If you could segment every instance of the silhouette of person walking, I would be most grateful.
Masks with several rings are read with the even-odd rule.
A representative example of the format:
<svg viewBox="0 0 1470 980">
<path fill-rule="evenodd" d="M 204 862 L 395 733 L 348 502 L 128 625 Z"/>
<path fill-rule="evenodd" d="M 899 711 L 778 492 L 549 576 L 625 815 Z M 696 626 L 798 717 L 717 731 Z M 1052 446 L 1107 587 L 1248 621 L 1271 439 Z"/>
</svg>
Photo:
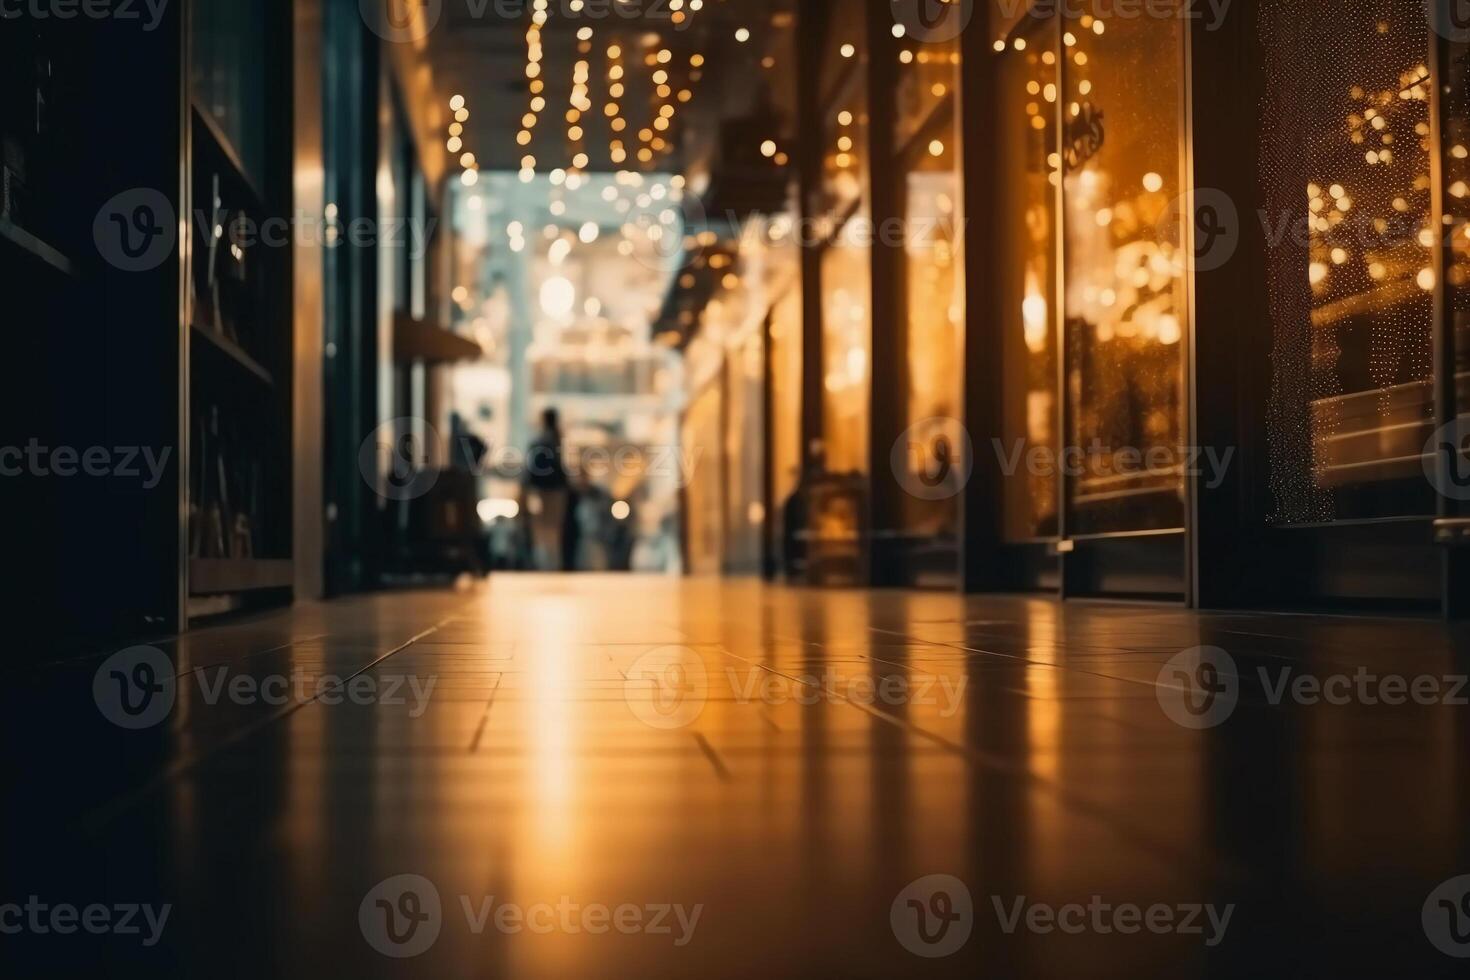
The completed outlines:
<svg viewBox="0 0 1470 980">
<path fill-rule="evenodd" d="M 544 571 L 560 571 L 563 566 L 563 538 L 568 510 L 570 486 L 562 455 L 563 450 L 558 411 L 548 407 L 542 414 L 542 431 L 532 440 L 527 454 L 525 484 L 530 521 L 534 567 Z"/>
</svg>

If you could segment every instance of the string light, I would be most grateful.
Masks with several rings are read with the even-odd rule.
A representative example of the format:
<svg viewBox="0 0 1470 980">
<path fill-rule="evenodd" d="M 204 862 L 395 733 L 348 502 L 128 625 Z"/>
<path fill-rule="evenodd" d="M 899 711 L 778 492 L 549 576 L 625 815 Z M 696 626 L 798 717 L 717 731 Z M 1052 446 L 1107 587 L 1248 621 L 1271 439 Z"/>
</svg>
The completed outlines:
<svg viewBox="0 0 1470 980">
<path fill-rule="evenodd" d="M 547 0 L 534 0 L 531 21 L 525 36 L 527 51 L 526 76 L 531 80 L 529 88 L 531 96 L 527 111 L 522 118 L 522 127 L 515 138 L 518 145 L 529 150 L 539 116 L 546 104 L 543 96 L 544 82 L 539 78 L 544 54 L 541 37 L 542 29 L 547 19 Z M 535 178 L 536 156 L 528 151 L 522 158 L 519 178 L 522 183 L 530 183 Z"/>
<path fill-rule="evenodd" d="M 610 83 L 608 93 L 609 100 L 605 107 L 605 113 L 609 118 L 609 127 L 613 135 L 609 144 L 609 160 L 616 165 L 622 165 L 628 156 L 622 140 L 618 136 L 626 127 L 626 121 L 622 118 L 620 100 L 625 91 L 621 79 L 623 75 L 623 68 L 620 62 L 623 53 L 621 45 L 613 44 L 607 48 L 606 55 L 608 64 L 607 75 Z"/>
<path fill-rule="evenodd" d="M 569 99 L 569 108 L 566 113 L 568 153 L 571 160 L 571 168 L 574 173 L 585 169 L 589 161 L 583 149 L 584 130 L 579 124 L 583 114 L 592 112 L 593 106 L 589 95 L 590 65 L 586 55 L 590 53 L 594 32 L 590 26 L 584 26 L 578 32 L 580 57 L 573 66 L 572 83 Z"/>
</svg>

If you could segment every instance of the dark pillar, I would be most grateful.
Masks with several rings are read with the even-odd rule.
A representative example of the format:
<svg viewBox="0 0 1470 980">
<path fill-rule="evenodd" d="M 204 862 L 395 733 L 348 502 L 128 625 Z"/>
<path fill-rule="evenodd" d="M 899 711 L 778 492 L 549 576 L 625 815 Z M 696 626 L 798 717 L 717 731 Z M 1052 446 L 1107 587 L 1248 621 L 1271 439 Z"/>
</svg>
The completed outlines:
<svg viewBox="0 0 1470 980">
<path fill-rule="evenodd" d="M 1189 59 L 1192 132 L 1192 178 L 1198 208 L 1213 208 L 1216 213 L 1189 216 L 1196 255 L 1188 384 L 1192 394 L 1191 429 L 1194 444 L 1203 447 L 1238 447 L 1234 461 L 1218 486 L 1209 489 L 1196 478 L 1189 478 L 1191 604 L 1202 609 L 1249 605 L 1289 587 L 1282 577 L 1302 579 L 1301 555 L 1263 543 L 1265 515 L 1270 512 L 1267 409 L 1272 375 L 1273 326 L 1265 287 L 1269 274 L 1264 236 L 1251 228 L 1267 210 L 1260 178 L 1259 137 L 1265 88 L 1255 0 L 1237 5 L 1215 31 L 1193 24 Z M 1212 256 L 1210 239 L 1200 237 L 1201 216 L 1224 229 L 1221 248 L 1237 243 L 1226 262 L 1200 262 Z M 1226 76 L 1239 82 L 1227 89 L 1217 83 Z M 1273 562 L 1254 560 L 1270 549 Z M 1219 213 L 1226 201 L 1236 213 Z"/>
<path fill-rule="evenodd" d="M 779 517 L 780 502 L 775 499 L 774 480 L 774 442 L 775 424 L 774 379 L 775 372 L 773 332 L 774 318 L 769 310 L 762 326 L 762 360 L 763 368 L 761 418 L 762 462 L 761 495 L 763 514 L 761 526 L 760 564 L 762 578 L 772 582 L 777 576 L 777 544 L 775 531 Z"/>
<path fill-rule="evenodd" d="M 965 240 L 963 256 L 965 303 L 961 421 L 973 445 L 973 470 L 960 499 L 960 590 L 967 592 L 995 590 L 1003 584 L 996 559 L 1001 537 L 1001 489 L 1004 477 L 996 453 L 989 451 L 990 440 L 1001 432 L 1002 400 L 1000 317 L 993 298 L 1001 294 L 993 282 L 994 194 L 1004 190 L 996 186 L 994 153 L 989 152 L 996 126 L 995 70 L 998 62 L 990 43 L 995 31 L 988 29 L 985 10 L 976 10 L 971 25 L 959 37 L 962 64 L 958 109 L 961 143 L 961 177 Z"/>
<path fill-rule="evenodd" d="M 869 167 L 869 199 L 874 232 L 871 253 L 871 346 L 870 353 L 868 481 L 869 492 L 868 567 L 870 584 L 876 587 L 904 585 L 905 573 L 897 536 L 904 526 L 904 495 L 890 461 L 891 450 L 907 425 L 909 377 L 908 328 L 903 289 L 904 261 L 903 251 L 902 174 L 895 147 L 898 43 L 893 34 L 894 21 L 889 4 L 869 3 L 867 7 L 867 57 L 868 118 L 866 151 Z"/>
<path fill-rule="evenodd" d="M 824 369 L 821 286 L 821 245 L 815 232 L 821 217 L 822 113 L 820 85 L 822 40 L 826 30 L 826 0 L 809 0 L 798 7 L 797 110 L 797 139 L 795 143 L 800 213 L 802 316 L 802 343 L 801 422 L 803 478 L 820 467 L 823 432 L 823 379 Z"/>
</svg>

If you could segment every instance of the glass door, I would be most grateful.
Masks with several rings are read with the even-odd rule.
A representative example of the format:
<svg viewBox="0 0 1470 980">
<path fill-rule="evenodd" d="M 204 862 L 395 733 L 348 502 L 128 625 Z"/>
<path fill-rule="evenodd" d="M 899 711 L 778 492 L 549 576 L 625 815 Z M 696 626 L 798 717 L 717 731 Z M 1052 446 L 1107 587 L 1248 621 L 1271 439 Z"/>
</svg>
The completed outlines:
<svg viewBox="0 0 1470 980">
<path fill-rule="evenodd" d="M 1444 241 L 1450 244 L 1443 257 L 1448 269 L 1446 288 L 1449 307 L 1449 342 L 1440 346 L 1445 366 L 1453 371 L 1453 384 L 1446 386 L 1447 412 L 1454 426 L 1432 450 L 1442 449 L 1443 444 L 1452 443 L 1455 453 L 1440 460 L 1441 465 L 1451 464 L 1443 494 L 1455 503 L 1446 509 L 1456 514 L 1464 513 L 1463 501 L 1470 497 L 1470 466 L 1464 462 L 1465 436 L 1470 436 L 1470 30 L 1465 30 L 1442 47 L 1440 60 L 1446 79 L 1441 110 L 1440 162 L 1443 174 Z M 1453 491 L 1466 487 L 1464 495 Z"/>
<path fill-rule="evenodd" d="M 1065 532 L 1072 549 L 1067 560 L 1067 592 L 1183 596 L 1184 586 L 1185 470 L 1189 457 L 1185 390 L 1189 315 L 1182 210 L 1176 203 L 1186 189 L 1183 73 L 1187 22 L 1180 18 L 1111 18 L 1106 0 L 1088 0 L 1062 26 L 1060 122 L 1062 181 L 1064 361 Z"/>
<path fill-rule="evenodd" d="M 1429 41 L 1422 3 L 1290 3 L 1274 0 L 1263 21 L 1274 42 L 1268 49 L 1268 100 L 1262 155 L 1268 214 L 1279 212 L 1298 220 L 1302 231 L 1271 244 L 1269 264 L 1275 374 L 1270 415 L 1272 524 L 1286 526 L 1431 516 L 1435 505 L 1419 456 L 1433 429 L 1434 239 L 1431 179 Z"/>
<path fill-rule="evenodd" d="M 1426 447 L 1426 472 L 1438 493 L 1436 543 L 1449 549 L 1445 563 L 1443 613 L 1456 619 L 1470 616 L 1470 499 L 1470 24 L 1442 23 L 1431 68 L 1444 76 L 1438 108 L 1438 161 L 1441 169 L 1442 247 L 1435 259 L 1444 279 L 1445 300 L 1434 341 L 1436 384 L 1436 431 Z"/>
<path fill-rule="evenodd" d="M 1000 359 L 1001 395 L 996 437 L 987 445 L 975 445 L 976 453 L 992 454 L 1001 475 L 998 568 L 1002 573 L 996 583 L 1002 588 L 1056 590 L 1061 586 L 1056 558 L 1060 529 L 1061 487 L 1058 468 L 1047 463 L 1060 457 L 1060 357 L 1058 207 L 1061 180 L 1058 102 L 1060 98 L 1058 55 L 1062 35 L 1056 20 L 1038 22 L 1023 17 L 1024 30 L 1002 41 L 995 73 L 997 138 L 994 145 L 996 234 L 994 244 L 993 307 L 997 333 L 990 347 Z"/>
<path fill-rule="evenodd" d="M 1436 368 L 1437 314 L 1442 298 L 1441 244 L 1453 226 L 1441 224 L 1441 193 L 1447 206 L 1466 194 L 1466 184 L 1443 181 L 1436 146 L 1431 40 L 1425 4 L 1408 0 L 1271 0 L 1260 7 L 1258 26 L 1265 60 L 1259 173 L 1270 324 L 1270 387 L 1264 422 L 1268 453 L 1265 523 L 1273 552 L 1292 563 L 1289 603 L 1380 602 L 1401 606 L 1435 606 L 1441 589 L 1439 559 L 1429 550 L 1430 526 L 1439 508 L 1433 480 L 1425 477 L 1438 418 Z"/>
<path fill-rule="evenodd" d="M 899 46 L 894 119 L 894 157 L 884 176 L 897 190 L 896 210 L 906 230 L 901 248 L 897 304 L 904 324 L 900 408 L 905 435 L 892 464 L 903 490 L 895 553 L 905 566 L 903 580 L 914 585 L 953 589 L 959 573 L 959 498 L 967 478 L 970 451 L 958 419 L 962 400 L 960 363 L 965 315 L 962 196 L 956 90 L 959 80 L 960 58 L 958 40 L 913 40 Z"/>
<path fill-rule="evenodd" d="M 995 449 L 1003 467 L 1002 536 L 1009 557 L 1019 558 L 1021 585 L 1059 584 L 1064 594 L 1182 597 L 1185 590 L 1185 473 L 1189 461 L 1186 374 L 1190 315 L 1181 196 L 1185 190 L 1184 21 L 1178 18 L 1107 18 L 1110 4 L 1087 2 L 1050 21 L 1023 16 L 1020 30 L 999 43 L 999 161 L 999 264 L 1003 406 Z M 1038 548 L 1060 555 L 1060 581 L 1047 577 Z"/>
</svg>

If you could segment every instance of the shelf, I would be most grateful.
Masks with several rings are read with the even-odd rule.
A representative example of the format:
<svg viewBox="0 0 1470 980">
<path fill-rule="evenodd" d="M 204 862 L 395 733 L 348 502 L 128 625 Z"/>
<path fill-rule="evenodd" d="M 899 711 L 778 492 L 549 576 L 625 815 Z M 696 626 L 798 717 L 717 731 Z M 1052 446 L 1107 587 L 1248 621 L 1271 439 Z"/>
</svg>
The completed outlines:
<svg viewBox="0 0 1470 980">
<path fill-rule="evenodd" d="M 0 217 L 0 238 L 11 243 L 68 276 L 75 277 L 77 274 L 71 260 L 60 252 L 7 218 Z"/>
<path fill-rule="evenodd" d="M 191 102 L 193 117 L 219 149 L 226 161 L 249 192 L 255 199 L 255 203 L 263 206 L 265 199 L 253 177 L 245 167 L 242 159 L 237 150 L 208 109 L 196 102 Z"/>
<path fill-rule="evenodd" d="M 290 587 L 294 580 L 294 565 L 291 559 L 236 559 L 190 558 L 188 570 L 189 594 L 196 595 L 241 592 Z"/>
<path fill-rule="evenodd" d="M 214 329 L 195 324 L 191 332 L 193 336 L 201 338 L 209 346 L 267 385 L 274 386 L 274 379 L 271 373 L 236 343 Z"/>
</svg>

